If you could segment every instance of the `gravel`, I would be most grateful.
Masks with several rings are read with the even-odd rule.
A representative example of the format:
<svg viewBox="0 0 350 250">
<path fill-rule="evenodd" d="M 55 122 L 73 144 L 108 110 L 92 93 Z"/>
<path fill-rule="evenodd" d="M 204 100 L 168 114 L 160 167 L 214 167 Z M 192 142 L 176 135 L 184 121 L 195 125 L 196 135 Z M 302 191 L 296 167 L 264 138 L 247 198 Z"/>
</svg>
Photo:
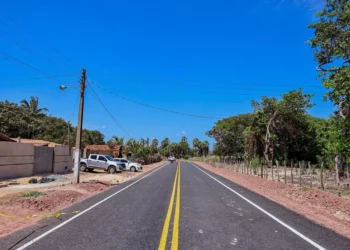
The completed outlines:
<svg viewBox="0 0 350 250">
<path fill-rule="evenodd" d="M 49 178 L 53 178 L 56 180 L 53 182 L 64 182 L 71 181 L 71 179 L 63 175 L 53 174 L 51 175 L 45 176 L 45 177 Z"/>
</svg>

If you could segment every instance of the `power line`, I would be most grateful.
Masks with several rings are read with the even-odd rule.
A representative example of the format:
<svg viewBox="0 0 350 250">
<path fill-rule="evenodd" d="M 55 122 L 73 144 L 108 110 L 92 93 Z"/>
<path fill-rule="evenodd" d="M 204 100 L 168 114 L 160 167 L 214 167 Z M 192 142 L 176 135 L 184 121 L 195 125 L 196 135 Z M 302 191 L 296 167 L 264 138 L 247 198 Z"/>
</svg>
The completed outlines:
<svg viewBox="0 0 350 250">
<path fill-rule="evenodd" d="M 105 91 L 118 97 L 127 101 L 131 102 L 147 107 L 154 109 L 160 110 L 162 111 L 180 115 L 198 118 L 209 119 L 222 119 L 217 117 L 204 116 L 192 114 L 185 113 L 172 110 L 159 107 L 144 103 L 128 98 L 115 93 L 109 90 L 108 90 L 101 86 L 95 83 L 93 83 L 95 86 Z"/>
<path fill-rule="evenodd" d="M 38 41 L 40 42 L 46 46 L 46 48 L 47 48 L 63 58 L 68 62 L 72 63 L 68 58 L 56 49 L 51 45 L 43 40 L 38 39 L 38 36 L 36 35 L 31 31 L 19 22 L 6 13 L 2 10 L 0 10 L 0 14 L 1 13 L 14 23 L 21 29 L 23 30 L 31 36 L 26 35 L 33 41 L 33 36 L 36 36 Z M 8 27 L 13 30 L 13 28 L 4 21 L 0 20 L 3 23 Z M 65 67 L 69 68 L 68 66 Z"/>
<path fill-rule="evenodd" d="M 16 62 L 27 67 L 48 77 L 52 77 L 52 76 L 43 71 L 20 60 L 11 56 L 8 54 L 4 52 L 0 51 L 0 54 L 6 57 L 5 58 L 5 59 L 8 58 L 11 60 Z"/>
<path fill-rule="evenodd" d="M 133 137 L 120 125 L 111 113 L 104 104 L 98 96 L 96 92 L 94 90 L 89 81 L 87 81 L 87 83 L 89 86 L 95 98 L 105 110 L 110 116 L 114 121 L 119 128 L 128 136 L 131 138 Z"/>
<path fill-rule="evenodd" d="M 47 57 L 48 55 L 46 52 L 45 54 L 36 52 L 32 49 L 26 45 L 22 43 L 16 39 L 8 35 L 5 35 L 3 31 L 0 30 L 0 37 L 1 37 L 6 40 L 13 44 L 24 51 L 38 59 L 41 60 L 47 64 L 54 68 L 56 68 L 56 66 L 51 62 L 51 58 Z"/>
<path fill-rule="evenodd" d="M 24 78 L 12 79 L 0 79 L 0 81 L 8 82 L 19 81 L 23 81 L 40 80 L 49 79 L 65 77 L 75 76 L 79 74 L 77 73 L 73 73 L 71 74 L 67 74 L 51 76 L 43 77 Z"/>
<path fill-rule="evenodd" d="M 196 80 L 187 80 L 183 79 L 177 80 L 171 80 L 159 77 L 137 77 L 131 76 L 133 77 L 127 77 L 126 81 L 152 81 L 152 83 L 156 83 L 153 81 L 159 81 L 166 82 L 170 83 L 169 86 L 172 85 L 187 86 L 200 87 L 204 87 L 227 88 L 222 86 L 217 86 L 218 84 L 225 85 L 237 85 L 250 86 L 248 85 L 255 86 L 262 86 L 260 87 L 267 86 L 279 87 L 312 88 L 319 88 L 323 86 L 319 85 L 308 85 L 292 86 L 289 84 L 268 84 L 266 83 L 262 84 L 258 83 L 240 82 L 222 82 L 218 81 L 212 82 L 204 82 Z M 198 84 L 186 84 L 191 82 L 194 83 L 200 83 Z M 214 84 L 209 86 L 208 85 L 208 84 Z M 164 84 L 162 83 L 157 83 L 160 84 Z"/>
<path fill-rule="evenodd" d="M 201 89 L 204 88 L 208 89 L 213 88 L 221 90 L 237 90 L 250 91 L 269 92 L 281 92 L 286 90 L 280 89 L 267 89 L 249 88 L 229 87 L 208 85 L 204 85 L 178 84 L 173 84 L 175 85 L 169 84 L 162 84 L 161 87 L 172 87 L 176 86 L 193 87 L 200 87 Z M 149 88 L 153 85 L 144 85 L 144 84 L 141 86 L 135 84 L 134 83 L 135 87 L 145 89 L 151 89 Z M 122 85 L 125 86 L 130 86 L 130 83 L 118 83 L 118 86 Z M 173 91 L 185 92 L 188 90 L 175 90 Z M 223 94 L 229 94 L 231 93 L 227 92 Z M 211 91 L 210 93 L 216 93 Z M 168 89 L 172 91 L 174 90 L 170 89 Z M 223 93 L 219 93 L 217 94 L 221 94 Z M 159 85 L 156 83 L 155 83 L 155 84 Z M 207 92 L 202 92 L 205 93 Z"/>
</svg>

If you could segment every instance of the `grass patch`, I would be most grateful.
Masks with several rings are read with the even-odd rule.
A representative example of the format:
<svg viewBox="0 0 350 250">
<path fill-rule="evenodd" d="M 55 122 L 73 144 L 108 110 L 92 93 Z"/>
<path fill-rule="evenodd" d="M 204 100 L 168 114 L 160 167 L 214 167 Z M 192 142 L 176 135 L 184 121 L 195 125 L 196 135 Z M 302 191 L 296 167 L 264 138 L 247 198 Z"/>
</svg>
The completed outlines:
<svg viewBox="0 0 350 250">
<path fill-rule="evenodd" d="M 47 194 L 42 192 L 36 191 L 29 191 L 31 192 L 26 192 L 21 195 L 21 197 L 33 197 L 44 196 Z"/>
<path fill-rule="evenodd" d="M 312 188 L 307 186 L 302 186 L 304 187 L 300 187 L 300 190 L 305 192 L 308 191 L 312 190 Z"/>
</svg>

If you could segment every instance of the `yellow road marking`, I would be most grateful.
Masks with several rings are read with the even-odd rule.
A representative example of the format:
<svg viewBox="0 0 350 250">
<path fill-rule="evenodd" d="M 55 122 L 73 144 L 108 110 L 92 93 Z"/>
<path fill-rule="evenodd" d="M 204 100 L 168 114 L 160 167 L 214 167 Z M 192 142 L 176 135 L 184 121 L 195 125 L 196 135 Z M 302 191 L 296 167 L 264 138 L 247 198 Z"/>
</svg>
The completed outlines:
<svg viewBox="0 0 350 250">
<path fill-rule="evenodd" d="M 176 196 L 176 203 L 174 219 L 173 227 L 172 242 L 171 250 L 176 250 L 178 249 L 179 229 L 180 210 L 180 161 L 178 164 L 178 174 Z"/>
<path fill-rule="evenodd" d="M 178 177 L 179 171 L 179 167 L 177 167 L 177 169 L 174 181 L 171 197 L 168 209 L 165 220 L 161 237 L 160 243 L 158 249 L 159 250 L 165 250 L 166 248 L 167 237 L 168 233 L 171 216 L 174 201 L 176 186 L 176 182 Z"/>
</svg>

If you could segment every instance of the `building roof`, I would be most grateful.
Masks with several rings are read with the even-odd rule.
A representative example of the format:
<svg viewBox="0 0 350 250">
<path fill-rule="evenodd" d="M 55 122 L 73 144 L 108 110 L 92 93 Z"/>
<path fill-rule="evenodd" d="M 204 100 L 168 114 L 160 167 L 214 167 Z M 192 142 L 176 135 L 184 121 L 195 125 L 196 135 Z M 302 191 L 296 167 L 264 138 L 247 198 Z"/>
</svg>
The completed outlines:
<svg viewBox="0 0 350 250">
<path fill-rule="evenodd" d="M 4 134 L 0 133 L 0 141 L 17 142 L 16 141 L 16 139 L 12 139 L 10 138 Z"/>
<path fill-rule="evenodd" d="M 27 139 L 22 139 L 21 137 L 20 142 L 21 143 L 30 144 L 34 144 L 34 146 L 42 146 L 55 147 L 57 145 L 61 145 L 63 144 L 58 144 L 56 143 L 43 140 Z M 14 139 L 16 138 L 12 138 L 10 139 Z"/>
<path fill-rule="evenodd" d="M 87 145 L 85 148 L 86 150 L 95 151 L 120 151 L 121 145 Z"/>
</svg>

